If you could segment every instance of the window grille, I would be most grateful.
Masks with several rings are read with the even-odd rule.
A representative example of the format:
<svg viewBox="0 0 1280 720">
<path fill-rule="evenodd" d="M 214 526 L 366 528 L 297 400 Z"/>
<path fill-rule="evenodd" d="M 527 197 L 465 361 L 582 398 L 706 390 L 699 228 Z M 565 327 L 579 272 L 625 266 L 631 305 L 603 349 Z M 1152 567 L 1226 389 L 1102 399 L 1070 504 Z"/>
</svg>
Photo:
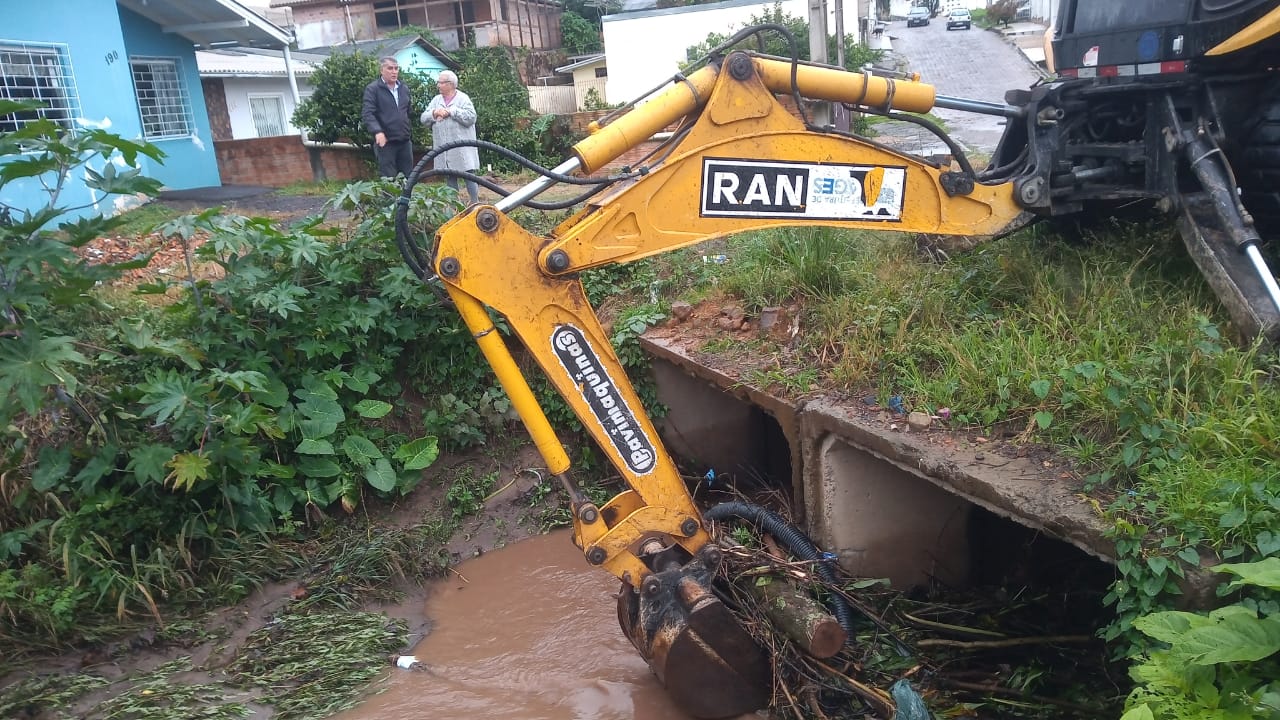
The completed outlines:
<svg viewBox="0 0 1280 720">
<path fill-rule="evenodd" d="M 251 114 L 258 137 L 268 137 L 286 135 L 284 112 L 283 97 L 279 95 L 270 95 L 256 96 L 250 95 L 249 100 Z"/>
<path fill-rule="evenodd" d="M 79 99 L 68 50 L 65 45 L 51 45 L 4 41 L 0 41 L 0 98 L 18 101 L 38 101 L 46 106 L 30 111 L 0 115 L 0 132 L 13 132 L 38 119 L 48 119 L 68 130 L 73 129 L 75 118 L 80 116 Z"/>
<path fill-rule="evenodd" d="M 150 58 L 131 58 L 130 62 L 145 139 L 151 140 L 189 136 L 193 134 L 194 124 L 187 87 L 182 78 L 180 62 L 176 59 Z"/>
</svg>

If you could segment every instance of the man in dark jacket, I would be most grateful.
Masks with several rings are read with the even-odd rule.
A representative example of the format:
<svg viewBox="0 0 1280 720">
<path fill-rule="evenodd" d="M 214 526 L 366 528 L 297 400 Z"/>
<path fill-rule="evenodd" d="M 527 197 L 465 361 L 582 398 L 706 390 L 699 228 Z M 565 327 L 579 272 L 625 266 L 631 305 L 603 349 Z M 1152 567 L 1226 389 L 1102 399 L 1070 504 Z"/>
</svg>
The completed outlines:
<svg viewBox="0 0 1280 720">
<path fill-rule="evenodd" d="M 399 65 L 394 57 L 382 57 L 380 61 L 380 79 L 371 82 L 363 91 L 362 119 L 366 127 L 374 136 L 374 149 L 381 176 L 393 177 L 398 174 L 409 175 L 413 166 L 410 116 L 410 98 L 407 86 L 398 80 Z"/>
</svg>

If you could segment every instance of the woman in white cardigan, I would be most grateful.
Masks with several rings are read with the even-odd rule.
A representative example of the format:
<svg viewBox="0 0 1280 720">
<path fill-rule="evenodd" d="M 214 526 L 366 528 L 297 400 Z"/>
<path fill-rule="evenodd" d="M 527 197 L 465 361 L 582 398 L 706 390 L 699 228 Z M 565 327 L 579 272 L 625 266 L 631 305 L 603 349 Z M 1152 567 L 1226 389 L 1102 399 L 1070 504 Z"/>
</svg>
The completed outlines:
<svg viewBox="0 0 1280 720">
<path fill-rule="evenodd" d="M 436 80 L 440 92 L 432 98 L 421 116 L 421 122 L 432 128 L 433 148 L 438 148 L 445 144 L 462 140 L 476 140 L 477 113 L 469 96 L 457 88 L 457 77 L 454 72 L 446 70 L 439 74 Z M 476 172 L 480 166 L 478 149 L 472 146 L 452 148 L 436 156 L 433 165 L 434 169 L 449 169 Z M 474 181 L 466 180 L 466 187 L 471 204 L 478 202 L 478 186 Z M 446 175 L 446 185 L 456 190 L 459 178 Z"/>
</svg>

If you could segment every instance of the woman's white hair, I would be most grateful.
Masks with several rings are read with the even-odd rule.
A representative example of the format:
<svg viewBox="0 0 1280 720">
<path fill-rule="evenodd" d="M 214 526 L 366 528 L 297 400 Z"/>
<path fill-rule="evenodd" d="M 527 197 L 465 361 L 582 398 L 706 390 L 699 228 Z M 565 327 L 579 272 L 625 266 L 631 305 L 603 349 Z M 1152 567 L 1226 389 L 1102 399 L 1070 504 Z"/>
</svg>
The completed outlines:
<svg viewBox="0 0 1280 720">
<path fill-rule="evenodd" d="M 457 75 L 452 71 L 448 70 L 444 70 L 436 77 L 437 83 L 442 81 L 453 83 L 456 87 L 458 80 Z"/>
</svg>

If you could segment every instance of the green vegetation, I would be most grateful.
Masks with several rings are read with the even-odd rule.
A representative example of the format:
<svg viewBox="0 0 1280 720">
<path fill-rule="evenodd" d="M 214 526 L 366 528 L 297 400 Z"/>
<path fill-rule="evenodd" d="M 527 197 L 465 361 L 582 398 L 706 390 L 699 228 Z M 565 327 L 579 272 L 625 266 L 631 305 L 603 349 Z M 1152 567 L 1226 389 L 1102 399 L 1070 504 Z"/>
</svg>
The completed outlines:
<svg viewBox="0 0 1280 720">
<path fill-rule="evenodd" d="M 1138 653 L 1152 647 L 1144 616 L 1173 606 L 1189 572 L 1199 572 L 1203 557 L 1249 562 L 1280 558 L 1280 401 L 1277 356 L 1258 347 L 1237 347 L 1223 337 L 1229 326 L 1172 232 L 1162 225 L 1113 223 L 1082 247 L 1037 227 L 959 254 L 942 264 L 928 262 L 913 238 L 896 235 L 798 229 L 742 234 L 727 243 L 732 262 L 714 267 L 716 288 L 753 311 L 776 305 L 800 306 L 805 332 L 787 349 L 785 366 L 758 371 L 754 380 L 796 392 L 799 372 L 819 367 L 817 385 L 827 392 L 903 397 L 908 410 L 951 409 L 953 425 L 1005 429 L 1022 442 L 1042 442 L 1076 460 L 1087 475 L 1085 487 L 1114 522 L 1118 577 L 1106 598 L 1115 618 L 1102 632 L 1117 656 Z M 1278 594 L 1266 586 L 1256 589 L 1257 605 L 1228 605 L 1273 616 Z M 753 352 L 756 357 L 784 357 L 767 343 Z M 715 350 L 732 354 L 735 343 L 720 343 Z M 1263 664 L 1250 677 L 1268 678 Z"/>
<path fill-rule="evenodd" d="M 602 46 L 601 37 L 598 21 L 593 22 L 571 10 L 567 10 L 562 13 L 560 21 L 564 50 L 572 54 L 583 54 L 591 52 L 599 52 Z"/>
<path fill-rule="evenodd" d="M 528 94 L 506 49 L 469 47 L 452 53 L 463 69 L 459 71 L 459 86 L 472 98 L 478 113 L 477 138 L 497 144 L 547 166 L 557 165 L 574 141 L 566 120 L 554 115 L 538 115 L 530 109 Z M 294 124 L 307 130 L 312 139 L 324 142 L 347 141 L 366 146 L 372 141 L 361 120 L 361 99 L 364 87 L 379 76 L 377 57 L 358 53 L 331 55 L 317 70 L 312 79 L 316 91 L 299 106 L 293 117 Z M 408 85 L 414 108 L 411 112 L 414 145 L 420 149 L 431 147 L 430 131 L 417 122 L 417 116 L 437 90 L 434 79 L 403 69 L 399 77 Z M 481 150 L 481 163 L 502 170 L 511 170 L 519 166 L 508 157 L 488 150 Z"/>
<path fill-rule="evenodd" d="M 294 196 L 310 196 L 333 197 L 345 187 L 346 182 L 329 180 L 324 182 L 304 181 L 295 182 L 275 190 L 279 195 Z"/>
<path fill-rule="evenodd" d="M 1262 602 L 1252 599 L 1203 614 L 1170 611 L 1155 613 L 1139 619 L 1134 625 L 1143 633 L 1167 647 L 1144 654 L 1130 672 L 1138 686 L 1129 697 L 1123 720 L 1152 720 L 1156 718 L 1259 718 L 1280 716 L 1280 608 L 1274 599 Z M 1212 570 L 1239 576 L 1226 589 L 1259 588 L 1280 592 L 1280 558 L 1271 557 L 1261 562 L 1217 565 Z"/>
<path fill-rule="evenodd" d="M 126 212 L 119 216 L 120 223 L 111 229 L 113 234 L 123 237 L 143 235 L 153 232 L 159 226 L 179 216 L 180 212 L 163 204 L 151 202 Z"/>
<path fill-rule="evenodd" d="M 409 388 L 425 411 L 441 406 L 445 392 L 465 403 L 494 402 L 493 381 L 451 309 L 439 306 L 402 264 L 391 242 L 392 185 L 370 181 L 347 187 L 331 201 L 353 214 L 353 226 L 342 232 L 311 220 L 285 232 L 267 221 L 207 213 L 170 220 L 159 231 L 187 253 L 187 277 L 143 285 L 136 292 L 158 298 L 152 305 L 106 294 L 99 285 L 127 266 L 95 265 L 76 256 L 75 249 L 119 227 L 123 218 L 62 221 L 56 186 L 49 207 L 29 215 L 10 207 L 11 222 L 0 226 L 0 312 L 0 464 L 5 502 L 0 507 L 0 633 L 9 647 L 52 647 L 99 637 L 115 625 L 162 619 L 162 608 L 238 600 L 265 579 L 292 567 L 279 542 L 297 536 L 299 519 L 321 519 L 336 506 L 350 513 L 370 499 L 399 497 L 413 488 L 440 451 L 437 437 L 419 434 L 416 411 L 400 400 Z M 64 178 L 95 157 L 118 157 L 131 166 L 140 153 L 158 157 L 157 151 L 98 131 L 64 136 L 53 123 L 38 122 L 0 140 L 5 159 L 24 151 L 27 162 L 5 162 L 0 180 L 14 182 L 51 170 Z M 439 188 L 422 186 L 412 209 L 421 233 L 457 211 L 456 198 Z M 102 176 L 90 174 L 92 186 L 106 192 L 156 192 L 155 183 L 109 161 Z M 461 445 L 484 441 L 474 431 Z"/>
<path fill-rule="evenodd" d="M 361 119 L 363 90 L 370 82 L 380 77 L 377 56 L 358 52 L 348 53 L 333 53 L 316 70 L 311 79 L 315 91 L 297 107 L 292 119 L 294 125 L 307 131 L 311 139 L 322 142 L 348 142 L 367 147 L 372 144 L 373 137 L 365 128 Z M 429 79 L 406 70 L 400 73 L 400 80 L 407 85 L 417 112 L 410 112 L 414 145 L 430 147 L 429 134 L 426 128 L 417 122 L 417 116 L 435 91 Z"/>
</svg>

